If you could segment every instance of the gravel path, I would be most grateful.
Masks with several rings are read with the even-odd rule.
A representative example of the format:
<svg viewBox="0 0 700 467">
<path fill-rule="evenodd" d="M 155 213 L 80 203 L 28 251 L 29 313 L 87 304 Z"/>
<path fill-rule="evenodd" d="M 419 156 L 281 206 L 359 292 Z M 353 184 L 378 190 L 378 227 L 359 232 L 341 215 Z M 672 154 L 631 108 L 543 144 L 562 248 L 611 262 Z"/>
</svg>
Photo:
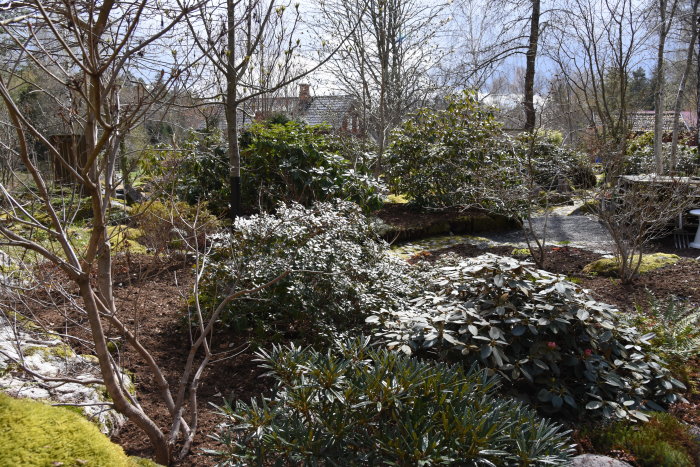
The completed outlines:
<svg viewBox="0 0 700 467">
<path fill-rule="evenodd" d="M 533 219 L 533 227 L 537 235 L 541 238 L 546 225 L 546 242 L 550 244 L 565 242 L 570 246 L 584 249 L 603 254 L 612 253 L 612 242 L 608 233 L 595 217 L 586 215 L 576 215 L 570 216 L 564 211 L 556 211 L 547 216 L 538 216 Z M 505 243 L 517 245 L 521 247 L 526 245 L 524 236 L 521 230 L 511 232 L 488 234 L 483 236 L 495 243 Z"/>
<path fill-rule="evenodd" d="M 536 233 L 541 236 L 546 224 L 546 243 L 550 245 L 560 244 L 564 242 L 569 246 L 588 250 L 601 254 L 609 254 L 613 251 L 610 237 L 605 229 L 593 215 L 569 215 L 579 206 L 575 205 L 556 208 L 552 210 L 548 216 L 540 215 L 533 218 L 533 226 Z M 508 232 L 486 233 L 479 237 L 469 236 L 440 236 L 401 244 L 394 247 L 394 252 L 402 257 L 408 257 L 422 250 L 434 250 L 462 243 L 471 244 L 484 248 L 499 245 L 507 245 L 516 248 L 527 248 L 522 229 Z"/>
</svg>

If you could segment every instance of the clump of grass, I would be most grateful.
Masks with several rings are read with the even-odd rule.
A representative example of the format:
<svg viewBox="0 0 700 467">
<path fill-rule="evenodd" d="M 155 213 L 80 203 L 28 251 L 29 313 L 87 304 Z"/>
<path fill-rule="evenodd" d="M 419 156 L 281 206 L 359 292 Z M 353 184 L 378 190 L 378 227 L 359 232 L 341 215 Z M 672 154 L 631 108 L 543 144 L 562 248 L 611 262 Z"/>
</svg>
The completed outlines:
<svg viewBox="0 0 700 467">
<path fill-rule="evenodd" d="M 613 451 L 621 451 L 633 458 L 640 467 L 694 467 L 700 460 L 700 450 L 688 430 L 687 426 L 668 413 L 655 413 L 647 423 L 634 424 L 623 421 L 615 422 L 603 428 L 588 429 L 585 434 L 592 442 L 594 449 L 602 453 L 609 453 Z"/>
</svg>

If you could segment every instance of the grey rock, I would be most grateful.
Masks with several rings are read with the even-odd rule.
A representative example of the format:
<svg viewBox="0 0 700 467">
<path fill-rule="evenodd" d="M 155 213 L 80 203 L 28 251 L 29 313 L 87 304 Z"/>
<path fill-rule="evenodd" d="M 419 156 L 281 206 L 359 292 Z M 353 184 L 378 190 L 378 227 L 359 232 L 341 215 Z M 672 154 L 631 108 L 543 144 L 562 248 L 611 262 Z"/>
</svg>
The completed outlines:
<svg viewBox="0 0 700 467">
<path fill-rule="evenodd" d="M 88 380 L 101 379 L 99 367 L 94 358 L 76 354 L 54 335 L 30 331 L 27 326 L 21 327 L 17 323 L 4 320 L 0 315 L 0 390 L 15 397 L 22 397 L 63 404 L 78 404 L 83 414 L 89 419 L 95 421 L 102 431 L 109 435 L 116 434 L 125 421 L 124 416 L 105 406 L 104 389 L 103 385 L 54 382 L 44 380 L 24 371 L 23 367 L 38 375 L 55 378 L 69 378 L 77 380 Z M 128 375 L 122 372 L 121 376 L 128 389 L 133 385 Z"/>
<path fill-rule="evenodd" d="M 119 201 L 111 200 L 110 201 L 110 208 L 115 211 L 123 211 L 127 214 L 131 211 L 131 207 Z"/>
<path fill-rule="evenodd" d="M 690 425 L 688 429 L 688 431 L 690 434 L 699 445 L 700 443 L 700 427 L 694 425 Z"/>
<path fill-rule="evenodd" d="M 129 206 L 143 202 L 146 199 L 142 192 L 132 187 L 125 188 L 125 200 Z"/>
<path fill-rule="evenodd" d="M 623 461 L 602 455 L 592 454 L 583 454 L 573 458 L 571 465 L 573 467 L 631 467 L 631 465 Z"/>
</svg>

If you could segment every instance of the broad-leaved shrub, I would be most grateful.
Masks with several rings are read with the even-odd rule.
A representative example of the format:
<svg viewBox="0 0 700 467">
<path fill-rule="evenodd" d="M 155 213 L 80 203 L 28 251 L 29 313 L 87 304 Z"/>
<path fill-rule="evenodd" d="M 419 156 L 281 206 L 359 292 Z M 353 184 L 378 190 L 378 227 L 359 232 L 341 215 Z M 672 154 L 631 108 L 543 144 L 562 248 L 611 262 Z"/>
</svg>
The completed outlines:
<svg viewBox="0 0 700 467">
<path fill-rule="evenodd" d="M 171 202 L 156 200 L 134 205 L 131 212 L 134 224 L 141 232 L 139 242 L 152 249 L 158 254 L 170 249 L 191 250 L 204 248 L 207 235 L 213 235 L 220 227 L 220 221 L 209 212 L 205 202 L 193 206 L 183 202 Z"/>
<path fill-rule="evenodd" d="M 567 432 L 559 425 L 538 417 L 534 411 L 521 403 L 496 397 L 497 380 L 475 367 L 466 372 L 462 367 L 422 361 L 385 350 L 371 350 L 364 339 L 355 339 L 325 353 L 293 346 L 259 353 L 262 365 L 277 382 L 275 393 L 271 398 L 222 408 L 224 420 L 216 437 L 223 447 L 215 453 L 223 465 L 436 465 L 563 465 L 568 463 L 572 450 Z"/>
<path fill-rule="evenodd" d="M 642 420 L 648 418 L 640 411 L 659 408 L 680 399 L 675 392 L 685 387 L 672 377 L 660 358 L 648 350 L 653 334 L 644 335 L 625 321 L 612 306 L 596 302 L 578 285 L 514 259 L 488 254 L 473 259 L 447 258 L 437 265 L 438 271 L 422 296 L 413 299 L 413 306 L 404 310 L 383 312 L 369 317 L 368 321 L 379 325 L 377 334 L 391 349 L 399 349 L 408 354 L 429 355 L 479 363 L 500 373 L 522 394 L 528 395 L 545 410 L 623 418 L 632 417 Z"/>
<path fill-rule="evenodd" d="M 561 140 L 561 135 L 555 132 L 545 132 L 534 136 L 526 133 L 520 134 L 516 140 L 518 154 L 524 161 L 523 165 L 529 169 L 536 184 L 544 190 L 550 190 L 580 188 L 586 189 L 595 186 L 596 178 L 587 156 L 564 144 Z"/>
<path fill-rule="evenodd" d="M 654 136 L 653 132 L 647 132 L 630 140 L 627 147 L 624 170 L 626 174 L 631 174 L 633 175 L 654 173 L 656 170 L 653 144 Z M 697 175 L 700 170 L 700 156 L 696 147 L 689 146 L 686 142 L 680 141 L 677 148 L 676 159 L 676 173 L 690 176 Z M 662 144 L 662 152 L 664 160 L 669 161 L 670 159 L 672 143 L 667 142 Z"/>
<path fill-rule="evenodd" d="M 472 93 L 466 93 L 448 98 L 445 110 L 421 109 L 405 121 L 394 133 L 389 152 L 387 176 L 392 192 L 405 195 L 420 207 L 441 208 L 456 206 L 468 207 L 473 206 L 489 207 L 482 194 L 492 186 L 520 182 L 506 169 L 515 165 L 511 160 L 514 156 L 513 145 L 502 130 L 502 126 L 495 118 L 494 109 L 478 102 Z"/>
<path fill-rule="evenodd" d="M 176 170 L 177 178 L 174 188 L 177 195 L 183 200 L 193 205 L 202 202 L 207 202 L 211 210 L 216 214 L 221 215 L 227 212 L 230 199 L 229 162 L 226 145 L 221 132 L 215 131 L 210 134 L 201 134 L 191 133 L 182 145 Z"/>
<path fill-rule="evenodd" d="M 263 211 L 271 211 L 281 202 L 294 202 L 309 206 L 315 202 L 326 201 L 336 198 L 355 202 L 367 212 L 379 208 L 386 193 L 383 183 L 378 180 L 362 165 L 344 156 L 347 151 L 338 139 L 328 134 L 328 128 L 323 126 L 311 126 L 298 122 L 292 121 L 284 124 L 257 124 L 248 129 L 241 139 L 241 155 L 243 167 L 243 190 L 246 203 Z"/>
<path fill-rule="evenodd" d="M 377 237 L 370 224 L 357 205 L 348 202 L 318 203 L 308 209 L 298 204 L 281 205 L 275 214 L 261 214 L 237 219 L 232 233 L 223 234 L 216 239 L 211 260 L 203 278 L 200 296 L 204 305 L 212 310 L 224 296 L 235 290 L 250 289 L 266 283 L 286 271 L 291 271 L 287 277 L 262 291 L 231 303 L 222 316 L 223 321 L 237 329 L 252 328 L 270 337 L 277 333 L 304 337 L 310 340 L 329 337 L 334 331 L 350 329 L 362 324 L 369 313 L 380 308 L 393 309 L 400 307 L 417 288 L 410 266 L 389 254 L 388 245 Z"/>
</svg>

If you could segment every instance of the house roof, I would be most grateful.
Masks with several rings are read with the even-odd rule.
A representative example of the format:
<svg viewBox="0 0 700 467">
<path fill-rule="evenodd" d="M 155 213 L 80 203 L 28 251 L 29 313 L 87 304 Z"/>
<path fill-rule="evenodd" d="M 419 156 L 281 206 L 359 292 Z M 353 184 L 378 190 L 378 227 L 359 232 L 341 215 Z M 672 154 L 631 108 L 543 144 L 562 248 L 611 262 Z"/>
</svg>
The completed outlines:
<svg viewBox="0 0 700 467">
<path fill-rule="evenodd" d="M 338 96 L 317 96 L 311 97 L 309 102 L 301 105 L 296 117 L 310 125 L 327 124 L 334 128 L 341 128 L 344 120 L 353 107 L 354 101 L 353 96 L 343 95 Z"/>
<path fill-rule="evenodd" d="M 354 108 L 354 97 L 347 95 L 332 95 L 328 96 L 286 97 L 266 97 L 246 102 L 238 117 L 238 123 L 240 128 L 247 126 L 255 119 L 278 113 L 283 114 L 290 118 L 300 120 L 310 125 L 328 124 L 334 129 L 340 129 L 347 120 L 348 115 Z"/>
</svg>

